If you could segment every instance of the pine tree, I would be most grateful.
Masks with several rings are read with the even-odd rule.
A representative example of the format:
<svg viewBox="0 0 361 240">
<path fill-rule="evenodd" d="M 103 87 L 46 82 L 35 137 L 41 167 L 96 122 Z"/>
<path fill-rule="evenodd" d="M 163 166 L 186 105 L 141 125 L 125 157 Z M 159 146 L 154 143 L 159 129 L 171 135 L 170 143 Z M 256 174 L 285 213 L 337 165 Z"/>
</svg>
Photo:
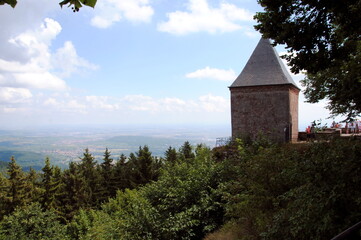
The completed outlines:
<svg viewBox="0 0 361 240">
<path fill-rule="evenodd" d="M 176 163 L 177 159 L 177 153 L 176 149 L 171 147 L 170 145 L 169 147 L 166 151 L 165 154 L 165 158 L 166 162 L 172 164 L 170 165 L 174 165 Z"/>
<path fill-rule="evenodd" d="M 7 212 L 7 202 L 9 201 L 8 196 L 9 187 L 10 183 L 8 179 L 0 172 L 0 222 L 4 216 Z"/>
<path fill-rule="evenodd" d="M 60 199 L 63 195 L 61 192 L 61 186 L 63 185 L 61 180 L 62 174 L 61 170 L 58 166 L 54 167 L 55 166 L 50 165 L 50 159 L 47 157 L 45 161 L 45 165 L 42 169 L 43 172 L 41 181 L 43 189 L 43 190 L 40 202 L 43 208 L 48 209 L 58 210 L 60 206 L 59 207 Z"/>
<path fill-rule="evenodd" d="M 52 197 L 50 192 L 51 186 L 51 182 L 53 173 L 53 169 L 51 165 L 50 164 L 50 159 L 47 157 L 45 160 L 45 165 L 42 169 L 43 172 L 42 177 L 42 186 L 44 190 L 43 194 L 42 195 L 41 204 L 43 208 L 48 209 L 50 204 L 53 200 L 53 195 Z"/>
<path fill-rule="evenodd" d="M 85 149 L 85 151 L 83 154 L 83 158 L 81 158 L 81 161 L 79 165 L 81 175 L 85 183 L 84 190 L 86 191 L 84 192 L 85 198 L 85 206 L 88 207 L 95 207 L 100 205 L 102 199 L 101 198 L 101 176 L 99 172 L 97 167 L 97 163 L 91 153 L 89 153 L 89 149 Z"/>
<path fill-rule="evenodd" d="M 130 172 L 130 165 L 128 161 L 127 163 L 127 159 L 125 155 L 123 154 L 121 154 L 118 161 L 116 163 L 114 169 L 114 175 L 115 187 L 111 193 L 111 195 L 113 198 L 116 194 L 116 190 L 123 190 L 127 188 L 131 188 L 130 179 L 129 180 Z"/>
<path fill-rule="evenodd" d="M 194 155 L 193 150 L 191 145 L 187 140 L 181 147 L 179 150 L 179 153 L 182 159 L 182 160 L 190 162 L 188 161 L 190 161 L 194 159 L 195 157 L 195 153 Z"/>
<path fill-rule="evenodd" d="M 109 198 L 110 196 L 114 196 L 113 194 L 115 186 L 114 175 L 114 171 L 113 160 L 111 156 L 110 152 L 107 147 L 106 149 L 103 156 L 103 161 L 100 166 L 100 171 L 102 179 L 101 188 L 103 189 L 101 198 L 101 202 L 103 202 Z"/>
<path fill-rule="evenodd" d="M 32 168 L 30 167 L 29 173 L 27 175 L 26 173 L 25 182 L 26 182 L 25 187 L 25 191 L 26 195 L 27 203 L 36 202 L 37 202 L 40 200 L 42 193 L 42 191 L 39 180 L 39 176 L 37 172 Z"/>
<path fill-rule="evenodd" d="M 7 173 L 9 177 L 9 186 L 7 196 L 8 194 L 7 201 L 8 199 L 7 206 L 7 213 L 10 213 L 15 210 L 15 208 L 19 206 L 23 206 L 26 202 L 27 200 L 26 191 L 25 193 L 26 186 L 26 182 L 25 175 L 21 168 L 16 162 L 15 158 L 12 155 L 11 159 L 10 164 L 9 162 Z"/>
<path fill-rule="evenodd" d="M 69 168 L 65 170 L 62 179 L 63 185 L 61 190 L 64 194 L 60 201 L 60 207 L 61 205 L 60 211 L 66 220 L 70 220 L 81 207 L 85 207 L 86 203 L 85 181 L 81 174 L 78 164 L 73 162 L 69 162 Z"/>
<path fill-rule="evenodd" d="M 157 180 L 158 176 L 159 166 L 149 150 L 148 146 L 144 146 L 143 148 L 139 146 L 139 150 L 136 154 L 136 156 L 133 154 L 130 155 L 130 161 L 132 169 L 131 179 L 131 183 L 133 187 L 137 187 L 139 185 L 144 185 L 150 182 L 150 181 Z"/>
<path fill-rule="evenodd" d="M 63 174 L 61 168 L 57 166 L 53 166 L 52 169 L 52 175 L 49 192 L 51 199 L 49 202 L 48 208 L 51 209 L 60 214 L 61 212 L 61 198 L 62 200 L 64 196 L 63 187 L 64 189 L 64 184 L 62 180 Z"/>
</svg>

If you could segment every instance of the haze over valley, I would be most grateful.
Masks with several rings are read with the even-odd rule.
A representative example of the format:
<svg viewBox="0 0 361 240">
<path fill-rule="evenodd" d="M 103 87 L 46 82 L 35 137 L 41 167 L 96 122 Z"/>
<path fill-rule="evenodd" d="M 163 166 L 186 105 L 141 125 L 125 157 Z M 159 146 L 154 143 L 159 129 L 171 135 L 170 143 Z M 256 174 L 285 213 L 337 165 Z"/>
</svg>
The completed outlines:
<svg viewBox="0 0 361 240">
<path fill-rule="evenodd" d="M 108 148 L 111 152 L 113 159 L 117 159 L 122 152 L 127 156 L 132 152 L 136 152 L 140 146 L 147 145 L 150 149 L 153 156 L 163 156 L 168 147 L 171 146 L 177 149 L 187 140 L 193 145 L 202 143 L 210 147 L 214 147 L 218 137 L 226 137 L 230 136 L 230 127 L 226 125 L 214 125 L 210 126 L 190 125 L 165 125 L 159 126 L 155 125 L 129 126 L 114 126 L 88 125 L 90 126 L 57 126 L 45 128 L 14 130 L 0 130 L 0 161 L 8 162 L 13 155 L 19 164 L 26 169 L 32 167 L 37 170 L 41 169 L 44 163 L 45 158 L 49 157 L 52 163 L 66 169 L 70 161 L 78 161 L 83 154 L 85 148 L 88 148 L 98 162 L 101 162 L 105 149 Z"/>
</svg>

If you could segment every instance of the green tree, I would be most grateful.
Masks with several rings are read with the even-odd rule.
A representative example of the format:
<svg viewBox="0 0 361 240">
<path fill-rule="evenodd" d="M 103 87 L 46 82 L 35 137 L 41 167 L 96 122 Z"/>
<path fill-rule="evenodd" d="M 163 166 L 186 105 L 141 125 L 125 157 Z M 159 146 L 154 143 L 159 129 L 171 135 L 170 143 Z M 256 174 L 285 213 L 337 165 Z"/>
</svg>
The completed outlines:
<svg viewBox="0 0 361 240">
<path fill-rule="evenodd" d="M 9 179 L 9 184 L 8 195 L 7 200 L 8 198 L 8 203 L 7 212 L 10 213 L 15 210 L 16 207 L 24 206 L 28 199 L 27 200 L 26 185 L 26 177 L 20 166 L 16 163 L 15 157 L 11 157 L 11 160 L 8 166 L 7 175 L 8 173 Z"/>
<path fill-rule="evenodd" d="M 9 200 L 8 197 L 9 197 L 8 194 L 9 184 L 10 184 L 8 179 L 0 172 L 0 220 L 2 219 L 4 215 L 8 212 L 7 209 L 7 204 Z"/>
<path fill-rule="evenodd" d="M 100 205 L 101 201 L 101 176 L 99 172 L 97 167 L 97 163 L 92 155 L 89 151 L 89 149 L 85 149 L 85 152 L 84 152 L 80 162 L 79 165 L 80 174 L 85 184 L 84 187 L 84 202 L 86 207 L 95 207 Z"/>
<path fill-rule="evenodd" d="M 195 155 L 193 152 L 193 150 L 192 145 L 188 142 L 190 141 L 186 141 L 180 148 L 179 150 L 180 158 L 185 161 L 190 161 L 194 159 Z"/>
<path fill-rule="evenodd" d="M 212 158 L 211 151 L 205 147 L 199 147 L 197 153 L 192 162 L 183 161 L 175 163 L 173 166 L 166 166 L 162 171 L 158 181 L 149 184 L 142 188 L 141 191 L 145 197 L 152 205 L 158 214 L 159 229 L 160 239 L 202 239 L 208 233 L 218 228 L 223 222 L 224 211 L 223 210 L 221 196 L 216 189 L 223 180 L 222 174 L 222 164 L 217 164 Z"/>
<path fill-rule="evenodd" d="M 42 177 L 42 186 L 44 190 L 41 201 L 42 205 L 45 209 L 49 209 L 48 205 L 49 206 L 53 200 L 53 197 L 51 193 L 52 184 L 53 170 L 52 166 L 50 164 L 50 159 L 47 157 L 45 160 L 45 165 L 42 169 L 43 172 Z"/>
<path fill-rule="evenodd" d="M 68 220 L 74 216 L 78 210 L 86 205 L 85 181 L 80 172 L 78 165 L 73 162 L 69 162 L 69 168 L 65 170 L 62 176 L 62 182 L 63 184 L 61 190 L 63 194 L 62 198 L 58 200 L 60 200 L 60 211 L 63 217 Z"/>
<path fill-rule="evenodd" d="M 52 199 L 49 203 L 47 207 L 55 211 L 59 214 L 62 212 L 60 212 L 61 206 L 61 201 L 64 197 L 63 186 L 64 188 L 63 177 L 63 173 L 60 167 L 58 166 L 53 166 L 52 177 L 50 187 L 50 195 Z"/>
<path fill-rule="evenodd" d="M 100 186 L 103 190 L 101 196 L 102 200 L 100 201 L 104 202 L 109 196 L 114 197 L 115 195 L 115 184 L 114 169 L 113 160 L 111 156 L 110 152 L 107 147 L 106 149 L 103 156 L 103 161 L 100 165 L 100 172 L 102 180 L 101 186 Z"/>
<path fill-rule="evenodd" d="M 232 167 L 227 170 L 233 177 L 219 189 L 223 195 L 225 201 L 226 217 L 231 223 L 236 223 L 238 231 L 238 239 L 298 239 L 302 240 L 311 239 L 320 240 L 329 239 L 351 226 L 360 221 L 361 197 L 361 192 L 358 186 L 361 180 L 359 175 L 361 158 L 361 145 L 359 141 L 342 140 L 308 144 L 289 144 L 278 146 L 265 146 L 254 151 L 254 146 L 241 145 L 242 153 L 238 158 L 228 162 Z M 359 232 L 358 234 L 356 240 L 360 237 Z"/>
<path fill-rule="evenodd" d="M 140 240 L 146 240 L 161 239 L 159 230 L 160 224 L 158 221 L 158 214 L 146 198 L 144 198 L 139 190 L 135 189 L 131 190 L 127 189 L 124 191 L 118 191 L 116 197 L 103 204 L 101 210 L 80 211 L 69 225 L 69 230 L 70 234 L 73 239 L 84 239 L 88 240 L 99 239 Z"/>
<path fill-rule="evenodd" d="M 96 4 L 97 0 L 64 0 L 59 3 L 61 7 L 64 5 L 68 4 L 69 8 L 70 6 L 74 6 L 72 8 L 74 12 L 79 11 L 80 8 L 84 5 L 95 8 L 94 7 Z M 0 0 L 0 5 L 1 5 L 7 4 L 14 8 L 17 4 L 17 0 Z"/>
<path fill-rule="evenodd" d="M 25 190 L 28 201 L 29 202 L 36 202 L 40 200 L 42 194 L 42 190 L 41 185 L 39 181 L 39 174 L 32 168 L 31 167 L 28 174 L 26 174 L 25 182 L 26 180 Z"/>
<path fill-rule="evenodd" d="M 40 202 L 43 208 L 46 209 L 51 209 L 56 210 L 60 209 L 60 199 L 62 198 L 63 194 L 61 191 L 62 183 L 62 173 L 61 169 L 57 166 L 54 166 L 56 167 L 50 165 L 50 159 L 47 157 L 45 160 L 45 165 L 42 169 L 43 172 L 42 175 L 41 183 L 43 190 Z"/>
<path fill-rule="evenodd" d="M 30 239 L 35 240 L 43 240 L 47 239 L 58 240 L 62 240 L 69 239 L 66 234 L 66 230 L 65 226 L 58 221 L 58 216 L 54 212 L 47 210 L 43 212 L 39 203 L 34 203 L 24 208 L 19 208 L 14 211 L 11 215 L 5 217 L 0 224 L 0 239 L 7 240 L 26 240 Z"/>
<path fill-rule="evenodd" d="M 67 226 L 69 235 L 71 239 L 93 240 L 122 239 L 122 235 L 119 230 L 118 223 L 119 222 L 113 214 L 109 214 L 103 211 L 95 210 L 91 209 L 89 210 L 81 210 L 76 214 L 71 222 Z"/>
<path fill-rule="evenodd" d="M 175 164 L 175 163 L 177 160 L 177 153 L 176 149 L 171 147 L 170 145 L 169 148 L 166 150 L 165 155 L 165 160 L 166 162 L 171 164 Z"/>
<path fill-rule="evenodd" d="M 340 1 L 336 0 L 320 1 L 294 0 L 279 1 L 267 0 L 258 0 L 265 10 L 256 14 L 255 18 L 259 23 L 254 27 L 261 32 L 265 38 L 270 38 L 274 40 L 274 44 L 286 44 L 289 54 L 285 56 L 291 67 L 291 71 L 295 73 L 305 71 L 307 76 L 303 81 L 303 85 L 306 86 L 305 94 L 308 101 L 314 103 L 326 98 L 330 101 L 328 107 L 333 115 L 346 114 L 349 119 L 361 113 L 361 24 L 361 17 L 359 13 L 361 9 L 361 0 L 350 0 Z"/>
<path fill-rule="evenodd" d="M 140 185 L 144 185 L 150 182 L 150 181 L 154 181 L 157 180 L 159 174 L 159 170 L 160 164 L 158 160 L 159 159 L 154 158 L 149 150 L 148 146 L 143 146 L 145 147 L 139 147 L 139 149 L 137 153 L 136 151 L 136 155 L 132 154 L 130 154 L 129 162 L 131 169 L 131 174 L 130 176 L 131 180 L 131 184 L 135 187 Z"/>
<path fill-rule="evenodd" d="M 130 177 L 130 172 L 131 172 L 130 168 L 131 164 L 129 164 L 125 155 L 121 154 L 118 161 L 116 163 L 114 169 L 114 173 L 115 189 L 111 192 L 111 196 L 115 198 L 116 190 L 123 190 L 127 188 L 131 188 Z"/>
</svg>

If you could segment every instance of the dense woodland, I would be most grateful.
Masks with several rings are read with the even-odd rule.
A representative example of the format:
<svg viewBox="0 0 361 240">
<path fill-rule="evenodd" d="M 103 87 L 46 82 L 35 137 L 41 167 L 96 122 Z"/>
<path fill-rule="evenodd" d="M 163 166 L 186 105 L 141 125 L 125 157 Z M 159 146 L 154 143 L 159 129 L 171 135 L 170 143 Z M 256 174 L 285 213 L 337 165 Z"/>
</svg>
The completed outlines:
<svg viewBox="0 0 361 240">
<path fill-rule="evenodd" d="M 24 172 L 13 157 L 8 165 L 7 172 L 0 176 L 0 239 L 175 239 L 205 239 L 209 240 L 238 239 L 329 239 L 361 220 L 361 144 L 359 140 L 351 139 L 340 139 L 327 142 L 275 145 L 261 138 L 255 141 L 237 140 L 226 146 L 212 149 L 202 145 L 192 146 L 186 141 L 179 150 L 169 147 L 163 158 L 153 157 L 147 146 L 140 147 L 138 151 L 127 156 L 121 155 L 115 161 L 107 148 L 101 163 L 97 163 L 91 153 L 86 149 L 79 161 L 70 163 L 68 168 L 64 170 L 52 165 L 47 158 L 41 172 L 34 171 Z"/>
</svg>

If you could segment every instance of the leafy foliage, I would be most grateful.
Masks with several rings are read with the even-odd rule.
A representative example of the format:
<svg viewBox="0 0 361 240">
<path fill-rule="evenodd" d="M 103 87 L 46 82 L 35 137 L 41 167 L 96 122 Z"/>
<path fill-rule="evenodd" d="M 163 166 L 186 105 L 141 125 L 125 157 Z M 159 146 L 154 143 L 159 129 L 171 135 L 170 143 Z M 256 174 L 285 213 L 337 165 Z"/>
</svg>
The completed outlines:
<svg viewBox="0 0 361 240">
<path fill-rule="evenodd" d="M 9 5 L 14 8 L 16 6 L 17 2 L 17 0 L 0 0 L 0 5 L 8 4 Z"/>
<path fill-rule="evenodd" d="M 0 227 L 0 239 L 13 240 L 26 240 L 30 239 L 35 240 L 46 240 L 44 239 L 63 240 L 68 239 L 65 226 L 58 221 L 57 216 L 54 212 L 48 210 L 42 211 L 40 204 L 34 203 L 24 208 L 19 208 L 14 211 L 11 215 L 5 217 L 2 221 Z"/>
<path fill-rule="evenodd" d="M 72 10 L 75 12 L 79 11 L 80 8 L 84 5 L 94 8 L 96 4 L 97 0 L 64 0 L 59 3 L 61 7 L 64 5 L 68 4 L 69 7 L 72 6 Z M 8 4 L 9 5 L 14 8 L 17 4 L 17 0 L 0 0 L 0 5 Z"/>
<path fill-rule="evenodd" d="M 256 14 L 255 18 L 259 23 L 254 27 L 261 32 L 264 37 L 273 39 L 275 44 L 286 44 L 289 54 L 283 56 L 289 61 L 292 72 L 306 71 L 307 76 L 303 83 L 306 88 L 305 94 L 309 102 L 314 103 L 326 98 L 330 100 L 328 107 L 334 115 L 341 114 L 347 114 L 348 118 L 354 117 L 361 113 L 361 76 L 361 70 L 360 66 L 361 58 L 361 41 L 360 37 L 361 27 L 361 17 L 359 13 L 361 9 L 361 0 L 336 1 L 338 0 L 320 1 L 294 0 L 279 1 L 267 0 L 258 0 L 265 10 Z"/>
<path fill-rule="evenodd" d="M 262 137 L 252 141 L 248 139 L 238 139 L 229 145 L 211 150 L 203 145 L 192 146 L 186 142 L 177 152 L 173 147 L 168 149 L 165 160 L 153 158 L 147 146 L 142 147 L 128 157 L 122 154 L 114 164 L 109 150 L 105 150 L 103 162 L 99 165 L 87 148 L 79 162 L 69 164 L 69 168 L 64 171 L 50 164 L 50 160 L 46 159 L 42 175 L 34 171 L 23 172 L 12 157 L 6 176 L 0 173 L 0 239 L 120 239 L 124 240 L 135 239 L 220 239 L 329 239 L 361 220 L 361 191 L 358 187 L 361 183 L 361 143 L 356 139 L 341 139 L 318 143 L 274 145 Z M 361 236 L 356 231 L 355 240 Z M 107 185 L 106 180 L 112 183 Z"/>
<path fill-rule="evenodd" d="M 221 172 L 221 166 L 216 164 L 212 158 L 209 148 L 199 146 L 195 155 L 193 152 L 188 152 L 194 159 L 190 162 L 188 157 L 186 161 L 180 161 L 163 169 L 162 173 L 158 181 L 146 186 L 141 190 L 159 214 L 158 219 L 160 226 L 161 239 L 200 239 L 218 227 L 223 223 L 223 211 L 220 196 L 216 190 L 222 179 Z"/>
<path fill-rule="evenodd" d="M 227 217 L 237 222 L 242 234 L 238 239 L 329 239 L 361 220 L 361 191 L 356 187 L 361 181 L 359 173 L 361 164 L 361 145 L 359 141 L 345 140 L 338 140 L 333 142 L 317 143 L 302 145 L 273 146 L 262 149 L 255 154 L 245 154 L 239 161 L 237 165 L 238 178 L 225 184 L 224 195 L 226 201 Z"/>
</svg>

